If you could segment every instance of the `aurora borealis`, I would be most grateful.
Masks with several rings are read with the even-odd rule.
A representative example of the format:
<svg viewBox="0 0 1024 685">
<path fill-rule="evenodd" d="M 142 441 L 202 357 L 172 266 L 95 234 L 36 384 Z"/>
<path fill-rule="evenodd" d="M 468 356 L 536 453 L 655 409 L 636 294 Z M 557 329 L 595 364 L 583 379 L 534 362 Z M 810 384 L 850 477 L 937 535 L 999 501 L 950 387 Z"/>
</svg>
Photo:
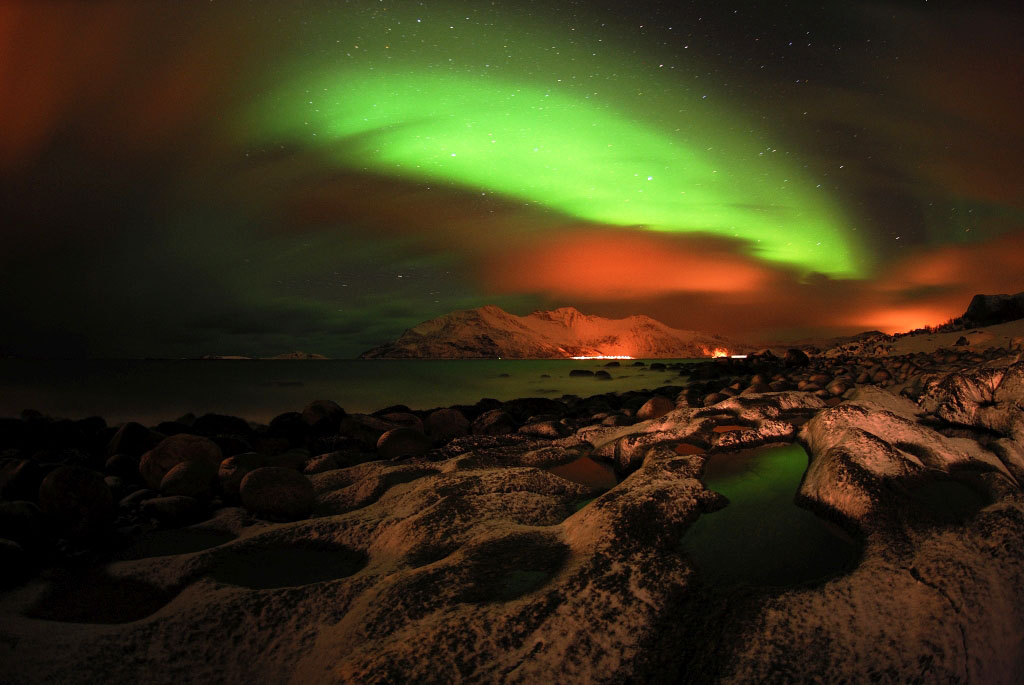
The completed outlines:
<svg viewBox="0 0 1024 685">
<path fill-rule="evenodd" d="M 609 317 L 645 313 L 672 325 L 765 340 L 937 324 L 960 313 L 975 292 L 1018 292 L 1024 270 L 1024 135 L 1019 115 L 1024 57 L 1018 38 L 1023 12 L 1013 3 L 857 2 L 835 7 L 812 3 L 515 3 L 332 1 L 304 3 L 10 2 L 0 5 L 0 184 L 4 208 L 1 308 L 7 329 L 0 352 L 19 355 L 192 356 L 208 353 L 262 355 L 297 349 L 351 357 L 421 321 L 460 308 L 494 303 L 516 313 L 566 304 Z"/>
<path fill-rule="evenodd" d="M 625 73 L 598 92 L 588 91 L 586 73 L 564 65 L 588 61 L 590 55 L 543 57 L 543 47 L 557 41 L 524 27 L 510 28 L 504 21 L 502 32 L 468 29 L 472 45 L 494 47 L 473 57 L 486 70 L 502 61 L 506 31 L 521 35 L 519 49 L 539 56 L 522 69 L 493 74 L 464 73 L 441 63 L 446 52 L 439 37 L 407 59 L 389 59 L 385 65 L 330 68 L 317 79 L 295 78 L 298 88 L 274 99 L 288 104 L 269 108 L 270 130 L 286 133 L 290 142 L 320 145 L 344 167 L 369 170 L 397 178 L 444 183 L 539 205 L 580 220 L 616 226 L 636 226 L 655 231 L 704 233 L 734 237 L 749 243 L 753 256 L 838 276 L 860 275 L 856 245 L 837 213 L 794 164 L 778 164 L 713 106 L 677 98 L 645 98 L 645 92 L 670 93 L 672 82 L 641 73 Z M 404 40 L 418 46 L 421 23 L 415 12 L 392 18 L 397 27 L 411 26 Z M 614 68 L 599 61 L 586 67 L 603 71 Z M 439 24 L 442 32 L 456 30 L 451 24 L 427 21 Z M 641 110 L 653 100 L 654 116 Z M 620 70 L 638 69 L 639 65 L 623 64 Z"/>
</svg>

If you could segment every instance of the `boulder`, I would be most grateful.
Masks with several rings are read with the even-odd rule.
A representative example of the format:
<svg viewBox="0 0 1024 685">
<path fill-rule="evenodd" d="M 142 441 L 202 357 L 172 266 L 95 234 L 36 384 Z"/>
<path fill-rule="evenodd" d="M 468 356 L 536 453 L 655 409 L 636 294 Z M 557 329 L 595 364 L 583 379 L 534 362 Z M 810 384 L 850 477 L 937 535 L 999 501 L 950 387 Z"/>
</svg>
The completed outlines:
<svg viewBox="0 0 1024 685">
<path fill-rule="evenodd" d="M 409 428 L 424 433 L 424 425 L 422 420 L 414 414 L 406 412 L 391 412 L 380 415 L 379 418 L 402 427 Z"/>
<path fill-rule="evenodd" d="M 127 492 L 131 492 L 126 487 L 123 479 L 118 476 L 105 476 L 104 480 L 111 492 L 113 499 L 117 500 L 124 496 Z"/>
<path fill-rule="evenodd" d="M 338 433 L 341 422 L 346 415 L 345 411 L 336 403 L 330 400 L 314 400 L 304 407 L 301 414 L 303 420 L 315 434 L 333 434 Z"/>
<path fill-rule="evenodd" d="M 381 435 L 390 430 L 402 427 L 398 425 L 370 415 L 356 414 L 350 414 L 345 416 L 340 425 L 339 432 L 344 436 L 350 438 L 363 448 L 369 450 L 374 450 Z"/>
<path fill-rule="evenodd" d="M 274 417 L 269 424 L 267 431 L 267 436 L 273 438 L 281 438 L 287 440 L 289 445 L 295 446 L 304 444 L 310 432 L 310 426 L 305 421 L 301 412 L 288 412 Z"/>
<path fill-rule="evenodd" d="M 383 459 L 395 459 L 421 455 L 430 449 L 431 445 L 430 439 L 421 432 L 410 428 L 396 428 L 383 433 L 377 443 L 376 448 L 378 455 Z"/>
<path fill-rule="evenodd" d="M 182 495 L 194 498 L 201 501 L 208 501 L 213 497 L 215 484 L 217 479 L 217 469 L 208 462 L 201 460 L 191 460 L 179 463 L 169 470 L 160 483 L 160 491 L 164 496 Z"/>
<path fill-rule="evenodd" d="M 549 420 L 526 424 L 518 429 L 518 433 L 526 436 L 545 439 L 556 439 L 564 437 L 570 434 L 570 429 L 559 421 L 553 420 Z"/>
<path fill-rule="evenodd" d="M 515 432 L 517 428 L 516 423 L 508 413 L 500 409 L 493 409 L 482 414 L 473 421 L 471 428 L 472 435 L 502 435 Z"/>
<path fill-rule="evenodd" d="M 203 437 L 186 434 L 167 437 L 151 450 L 143 455 L 140 464 L 140 473 L 149 487 L 158 490 L 165 475 L 176 465 L 185 461 L 204 461 L 216 469 L 223 459 L 222 450 L 212 441 Z"/>
<path fill-rule="evenodd" d="M 672 411 L 676 408 L 673 401 L 661 395 L 654 395 L 643 404 L 637 411 L 636 418 L 641 421 L 658 418 Z"/>
<path fill-rule="evenodd" d="M 101 473 L 78 466 L 61 466 L 50 472 L 43 480 L 39 488 L 39 505 L 41 510 L 64 534 L 77 539 L 89 538 L 101 533 L 112 520 L 114 512 L 113 497 Z"/>
<path fill-rule="evenodd" d="M 233 501 L 238 499 L 241 482 L 250 472 L 265 465 L 265 459 L 263 455 L 256 453 L 243 453 L 223 460 L 219 465 L 217 475 L 221 490 L 225 497 Z"/>
<path fill-rule="evenodd" d="M 137 480 L 139 475 L 139 468 L 140 460 L 138 456 L 134 456 L 119 453 L 111 456 L 107 459 L 104 465 L 104 472 L 108 474 L 118 476 L 124 479 Z"/>
<path fill-rule="evenodd" d="M 137 457 L 153 448 L 162 437 L 139 423 L 129 422 L 121 426 L 108 443 L 106 453 L 109 457 L 119 453 Z"/>
<path fill-rule="evenodd" d="M 510 400 L 502 404 L 501 409 L 509 414 L 516 422 L 525 423 L 531 417 L 545 415 L 549 415 L 553 417 L 562 417 L 567 409 L 563 403 L 549 398 L 535 397 L 530 397 Z"/>
<path fill-rule="evenodd" d="M 22 500 L 33 501 L 37 499 L 39 487 L 45 475 L 39 465 L 29 460 L 12 460 L 0 466 L 0 497 L 7 500 Z"/>
<path fill-rule="evenodd" d="M 312 512 L 315 501 L 314 487 L 306 476 L 291 469 L 279 467 L 262 467 L 252 471 L 241 481 L 240 492 L 242 502 L 249 511 L 259 516 L 275 520 L 295 520 L 307 517 Z"/>
<path fill-rule="evenodd" d="M 794 348 L 790 348 L 785 354 L 782 360 L 784 366 L 788 368 L 798 368 L 808 366 L 810 362 L 808 355 L 804 351 Z"/>
<path fill-rule="evenodd" d="M 826 390 L 833 396 L 842 396 L 846 391 L 850 389 L 850 385 L 843 381 L 836 380 L 827 385 Z"/>
<path fill-rule="evenodd" d="M 339 469 L 344 467 L 344 462 L 333 453 L 326 453 L 312 458 L 303 471 L 306 475 L 311 475 L 333 470 Z"/>
<path fill-rule="evenodd" d="M 704 407 L 709 407 L 727 399 L 730 396 L 720 392 L 715 393 L 711 393 L 704 397 L 703 403 L 702 403 Z"/>
<path fill-rule="evenodd" d="M 463 436 L 469 433 L 470 424 L 468 420 L 457 408 L 442 408 L 431 413 L 427 418 L 425 428 L 427 435 L 437 444 L 444 444 L 454 438 Z"/>
<path fill-rule="evenodd" d="M 124 509 L 132 509 L 139 506 L 143 501 L 159 497 L 159 493 L 147 488 L 140 488 L 122 498 L 118 503 L 118 507 Z"/>
</svg>

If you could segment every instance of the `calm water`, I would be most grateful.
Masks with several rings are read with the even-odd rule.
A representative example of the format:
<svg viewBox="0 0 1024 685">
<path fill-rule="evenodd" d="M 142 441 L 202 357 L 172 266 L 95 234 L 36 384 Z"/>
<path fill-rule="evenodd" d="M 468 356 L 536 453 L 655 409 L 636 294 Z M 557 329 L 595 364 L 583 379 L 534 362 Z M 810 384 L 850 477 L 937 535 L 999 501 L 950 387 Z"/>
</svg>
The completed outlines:
<svg viewBox="0 0 1024 685">
<path fill-rule="evenodd" d="M 800 445 L 784 445 L 711 455 L 706 464 L 703 479 L 706 486 L 726 496 L 731 502 L 723 509 L 700 517 L 684 536 L 682 545 L 708 583 L 728 585 L 740 583 L 753 585 L 784 586 L 816 580 L 853 568 L 859 557 L 859 549 L 852 541 L 809 511 L 794 504 L 794 498 L 808 463 L 808 456 Z"/>
<path fill-rule="evenodd" d="M 49 361 L 27 360 L 0 360 L 0 416 L 16 416 L 27 407 L 55 417 L 79 418 L 100 414 L 111 423 L 132 420 L 150 423 L 176 418 L 185 413 L 223 412 L 263 422 L 284 411 L 299 410 L 312 399 L 332 399 L 351 412 L 369 412 L 399 403 L 420 410 L 455 404 L 471 404 L 484 397 L 506 400 L 526 396 L 559 397 L 564 394 L 588 395 L 679 384 L 677 371 L 652 371 L 626 360 L 620 368 L 607 368 L 613 380 L 568 376 L 572 369 L 604 370 L 606 361 L 542 360 L 335 360 L 323 361 L 215 360 Z"/>
</svg>

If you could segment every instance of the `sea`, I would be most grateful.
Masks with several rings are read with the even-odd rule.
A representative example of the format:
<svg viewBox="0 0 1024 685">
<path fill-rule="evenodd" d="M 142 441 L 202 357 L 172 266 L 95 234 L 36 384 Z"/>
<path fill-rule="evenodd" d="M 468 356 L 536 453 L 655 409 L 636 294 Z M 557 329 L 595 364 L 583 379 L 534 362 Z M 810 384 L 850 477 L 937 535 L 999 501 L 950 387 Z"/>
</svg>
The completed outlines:
<svg viewBox="0 0 1024 685">
<path fill-rule="evenodd" d="M 582 396 L 683 384 L 678 370 L 650 370 L 649 363 L 696 362 L 705 360 L 645 360 L 645 366 L 633 366 L 633 360 L 622 360 L 619 367 L 607 367 L 608 360 L 86 360 L 39 360 L 0 359 L 0 417 L 18 417 L 27 408 L 55 418 L 82 418 L 100 415 L 111 425 L 133 420 L 149 425 L 191 414 L 198 415 L 211 412 L 238 416 L 264 424 L 277 414 L 298 410 L 314 399 L 331 399 L 351 413 L 366 413 L 401 404 L 415 410 L 474 403 L 483 398 L 506 400 L 522 397 Z M 572 369 L 607 370 L 613 378 L 602 381 L 591 376 L 569 376 Z"/>
</svg>

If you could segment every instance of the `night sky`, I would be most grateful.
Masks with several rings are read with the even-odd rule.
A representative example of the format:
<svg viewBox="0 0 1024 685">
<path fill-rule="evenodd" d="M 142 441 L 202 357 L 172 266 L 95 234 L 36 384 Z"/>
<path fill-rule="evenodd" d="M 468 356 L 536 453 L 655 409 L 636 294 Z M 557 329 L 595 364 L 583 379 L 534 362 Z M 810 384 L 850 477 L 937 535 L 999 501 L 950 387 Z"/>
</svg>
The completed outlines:
<svg viewBox="0 0 1024 685">
<path fill-rule="evenodd" d="M 763 341 L 880 329 L 890 332 L 937 324 L 963 312 L 972 294 L 1024 291 L 1024 12 L 1018 2 L 502 2 L 136 2 L 7 2 L 0 2 L 0 351 L 4 355 L 121 357 L 278 354 L 296 349 L 347 358 L 398 336 L 406 327 L 456 309 L 495 304 L 515 313 L 568 305 L 603 316 L 650 315 L 672 325 Z"/>
</svg>

